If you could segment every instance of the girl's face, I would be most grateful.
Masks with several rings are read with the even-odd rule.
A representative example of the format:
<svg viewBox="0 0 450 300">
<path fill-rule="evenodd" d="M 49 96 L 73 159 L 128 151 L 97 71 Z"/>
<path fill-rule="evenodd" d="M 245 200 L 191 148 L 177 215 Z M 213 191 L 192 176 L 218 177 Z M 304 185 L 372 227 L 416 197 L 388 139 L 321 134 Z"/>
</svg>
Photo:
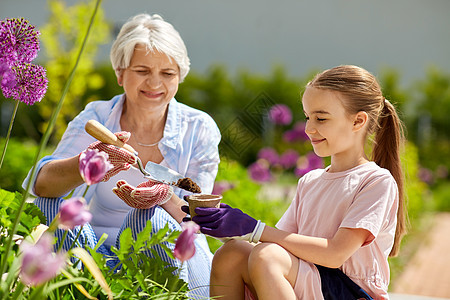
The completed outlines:
<svg viewBox="0 0 450 300">
<path fill-rule="evenodd" d="M 127 98 L 127 102 L 132 105 L 136 105 L 143 109 L 165 109 L 170 101 L 175 95 L 178 89 L 179 81 L 179 70 L 178 66 L 174 60 L 170 60 L 168 56 L 162 53 L 156 51 L 152 52 L 147 50 L 145 46 L 137 45 L 134 51 L 129 67 L 123 70 L 118 78 L 119 85 L 123 86 Z"/>
<path fill-rule="evenodd" d="M 318 156 L 323 157 L 331 156 L 333 162 L 333 158 L 343 157 L 346 161 L 350 156 L 354 154 L 356 149 L 359 151 L 359 147 L 362 143 L 359 135 L 355 134 L 355 126 L 358 122 L 356 116 L 351 116 L 347 114 L 343 106 L 340 98 L 342 98 L 341 94 L 332 90 L 319 89 L 312 87 L 307 87 L 302 98 L 303 109 L 306 117 L 306 124 L 305 131 L 310 139 L 315 152 Z"/>
</svg>

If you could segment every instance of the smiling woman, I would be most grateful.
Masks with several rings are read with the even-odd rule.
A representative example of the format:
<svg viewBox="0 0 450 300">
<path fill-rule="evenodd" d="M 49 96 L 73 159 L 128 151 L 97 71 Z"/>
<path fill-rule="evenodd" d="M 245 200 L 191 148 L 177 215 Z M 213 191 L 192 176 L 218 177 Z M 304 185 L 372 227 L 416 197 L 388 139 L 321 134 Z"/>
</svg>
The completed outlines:
<svg viewBox="0 0 450 300">
<path fill-rule="evenodd" d="M 197 183 L 204 193 L 211 193 L 219 162 L 218 145 L 220 141 L 220 132 L 215 122 L 208 114 L 180 103 L 175 98 L 179 83 L 183 81 L 189 70 L 189 61 L 186 48 L 178 32 L 158 15 L 139 14 L 125 23 L 113 44 L 110 55 L 112 66 L 116 73 L 118 84 L 123 87 L 124 93 L 109 100 L 91 102 L 69 125 L 55 152 L 51 155 L 42 159 L 37 166 L 39 172 L 34 185 L 34 192 L 38 197 L 35 202 L 50 221 L 54 218 L 53 213 L 58 210 L 62 198 L 74 189 L 73 196 L 81 196 L 86 184 L 80 174 L 78 164 L 81 153 L 94 149 L 106 152 L 113 166 L 106 174 L 102 181 L 91 186 L 86 194 L 86 199 L 93 217 L 89 225 L 84 227 L 80 242 L 87 241 L 92 249 L 104 232 L 109 235 L 98 251 L 107 255 L 112 255 L 111 246 L 120 247 L 119 234 L 128 227 L 132 230 L 134 237 L 145 228 L 147 221 L 151 221 L 152 232 L 156 232 L 168 225 L 171 230 L 181 230 L 180 224 L 185 214 L 180 208 L 186 191 L 153 181 L 145 181 L 138 169 L 134 167 L 137 154 L 144 165 L 150 161 L 170 168 Z M 188 282 L 191 297 L 207 298 L 212 255 L 204 236 L 200 234 L 195 241 L 196 255 L 187 262 L 187 268 L 180 269 L 180 277 Z M 135 151 L 130 151 L 94 140 L 84 129 L 89 120 L 96 120 L 114 133 L 119 140 L 130 145 Z M 162 246 L 157 245 L 154 250 L 172 266 L 181 267 L 181 261 L 168 257 Z M 175 245 L 167 242 L 163 245 L 173 250 Z M 144 201 L 146 209 L 142 209 Z"/>
</svg>

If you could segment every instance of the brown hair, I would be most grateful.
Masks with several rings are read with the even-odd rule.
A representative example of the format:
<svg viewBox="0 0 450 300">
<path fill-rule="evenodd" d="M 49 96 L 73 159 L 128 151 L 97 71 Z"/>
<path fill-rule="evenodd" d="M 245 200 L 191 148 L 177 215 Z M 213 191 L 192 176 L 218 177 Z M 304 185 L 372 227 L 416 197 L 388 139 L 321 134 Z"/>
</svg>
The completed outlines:
<svg viewBox="0 0 450 300">
<path fill-rule="evenodd" d="M 404 139 L 403 130 L 403 126 L 394 106 L 387 100 L 383 96 L 380 85 L 372 74 L 360 67 L 349 65 L 343 65 L 322 72 L 316 75 L 313 80 L 308 83 L 307 87 L 311 87 L 336 91 L 344 96 L 343 106 L 349 114 L 355 114 L 358 112 L 363 111 L 368 114 L 368 127 L 366 137 L 375 132 L 373 149 L 372 150 L 372 158 L 377 165 L 390 171 L 397 184 L 399 193 L 399 204 L 397 214 L 397 223 L 394 244 L 389 256 L 396 256 L 399 251 L 401 239 L 406 232 L 406 211 L 404 197 L 404 181 L 400 158 L 400 149 Z"/>
</svg>

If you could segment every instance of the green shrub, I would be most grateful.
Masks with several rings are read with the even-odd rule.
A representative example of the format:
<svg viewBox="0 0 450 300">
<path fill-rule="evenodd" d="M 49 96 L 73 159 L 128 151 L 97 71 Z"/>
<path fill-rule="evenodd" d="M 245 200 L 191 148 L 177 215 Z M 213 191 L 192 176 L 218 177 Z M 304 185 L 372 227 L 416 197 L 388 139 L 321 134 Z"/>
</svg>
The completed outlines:
<svg viewBox="0 0 450 300">
<path fill-rule="evenodd" d="M 12 137 L 9 141 L 3 165 L 0 170 L 0 188 L 13 192 L 16 191 L 22 191 L 22 183 L 31 168 L 37 152 L 38 147 L 36 143 L 28 139 L 25 140 Z M 5 139 L 0 139 L 0 144 L 3 149 Z M 44 155 L 51 153 L 51 148 L 45 151 Z"/>
</svg>

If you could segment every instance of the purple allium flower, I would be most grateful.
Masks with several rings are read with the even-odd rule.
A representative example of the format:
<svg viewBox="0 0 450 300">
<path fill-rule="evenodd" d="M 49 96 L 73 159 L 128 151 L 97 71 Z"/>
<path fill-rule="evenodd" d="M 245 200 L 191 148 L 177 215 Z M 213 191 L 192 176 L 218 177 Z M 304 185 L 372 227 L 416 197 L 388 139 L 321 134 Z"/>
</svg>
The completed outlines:
<svg viewBox="0 0 450 300">
<path fill-rule="evenodd" d="M 4 96 L 7 98 L 11 98 L 18 100 L 32 106 L 36 102 L 40 102 L 46 93 L 48 84 L 48 80 L 46 77 L 46 70 L 41 66 L 25 63 L 15 62 L 11 68 L 15 76 L 16 84 L 10 87 L 2 86 Z"/>
<path fill-rule="evenodd" d="M 44 233 L 34 246 L 26 241 L 21 242 L 20 248 L 23 254 L 23 258 L 21 266 L 20 275 L 21 280 L 27 285 L 36 286 L 42 284 L 55 277 L 58 273 L 65 265 L 66 257 L 65 253 L 53 253 L 53 236 L 48 233 Z"/>
<path fill-rule="evenodd" d="M 431 170 L 426 168 L 421 167 L 418 172 L 418 176 L 421 181 L 425 183 L 430 184 L 433 182 L 433 174 Z"/>
<path fill-rule="evenodd" d="M 16 85 L 16 81 L 14 73 L 11 69 L 7 62 L 5 58 L 0 57 L 0 85 L 1 89 L 5 88 L 9 88 L 14 86 Z"/>
<path fill-rule="evenodd" d="M 212 194 L 217 195 L 221 195 L 226 191 L 234 188 L 234 184 L 231 183 L 227 181 L 218 181 L 214 183 L 214 188 L 213 186 Z"/>
<path fill-rule="evenodd" d="M 296 150 L 291 149 L 287 149 L 280 157 L 279 162 L 282 167 L 286 169 L 292 168 L 296 166 L 297 164 L 297 160 L 299 159 L 299 155 Z"/>
<path fill-rule="evenodd" d="M 267 182 L 271 180 L 271 174 L 269 168 L 265 166 L 259 162 L 254 162 L 256 163 L 251 164 L 248 168 L 249 175 L 251 179 L 257 182 Z"/>
<path fill-rule="evenodd" d="M 82 177 L 88 186 L 89 185 L 95 184 L 100 182 L 108 171 L 114 167 L 108 160 L 108 155 L 105 151 L 100 151 L 97 149 L 87 149 L 80 154 L 79 161 L 79 170 Z"/>
<path fill-rule="evenodd" d="M 92 214 L 88 210 L 86 202 L 84 198 L 80 197 L 76 197 L 65 200 L 61 203 L 59 211 L 59 228 L 66 230 L 72 229 L 76 226 L 80 226 L 85 224 L 89 222 L 92 218 Z"/>
<path fill-rule="evenodd" d="M 305 122 L 297 122 L 292 129 L 285 132 L 283 136 L 283 140 L 289 143 L 300 141 L 305 141 L 309 140 L 308 136 L 305 132 L 305 128 L 306 124 Z"/>
<path fill-rule="evenodd" d="M 35 26 L 31 25 L 28 20 L 14 18 L 12 19 L 0 20 L 0 54 L 4 59 L 5 57 L 10 64 L 17 61 L 25 63 L 29 63 L 36 57 L 38 52 L 40 49 L 38 36 L 41 35 L 39 31 L 35 30 Z"/>
<path fill-rule="evenodd" d="M 297 167 L 294 172 L 297 177 L 301 177 L 307 173 L 315 169 L 322 168 L 323 168 L 323 160 L 313 152 L 310 152 L 306 157 L 305 163 L 302 165 L 297 166 Z"/>
<path fill-rule="evenodd" d="M 199 225 L 192 221 L 184 222 L 181 225 L 183 231 L 182 232 L 177 239 L 173 253 L 176 258 L 183 262 L 193 257 L 195 253 L 195 246 L 194 241 L 196 237 L 195 234 L 200 229 Z"/>
<path fill-rule="evenodd" d="M 263 159 L 267 161 L 270 165 L 273 165 L 278 163 L 279 159 L 278 153 L 272 148 L 268 147 L 266 147 L 259 150 L 258 155 L 257 154 L 258 159 Z"/>
<path fill-rule="evenodd" d="M 269 120 L 275 124 L 284 125 L 291 123 L 292 119 L 292 113 L 289 107 L 283 104 L 275 104 L 269 111 Z"/>
</svg>

